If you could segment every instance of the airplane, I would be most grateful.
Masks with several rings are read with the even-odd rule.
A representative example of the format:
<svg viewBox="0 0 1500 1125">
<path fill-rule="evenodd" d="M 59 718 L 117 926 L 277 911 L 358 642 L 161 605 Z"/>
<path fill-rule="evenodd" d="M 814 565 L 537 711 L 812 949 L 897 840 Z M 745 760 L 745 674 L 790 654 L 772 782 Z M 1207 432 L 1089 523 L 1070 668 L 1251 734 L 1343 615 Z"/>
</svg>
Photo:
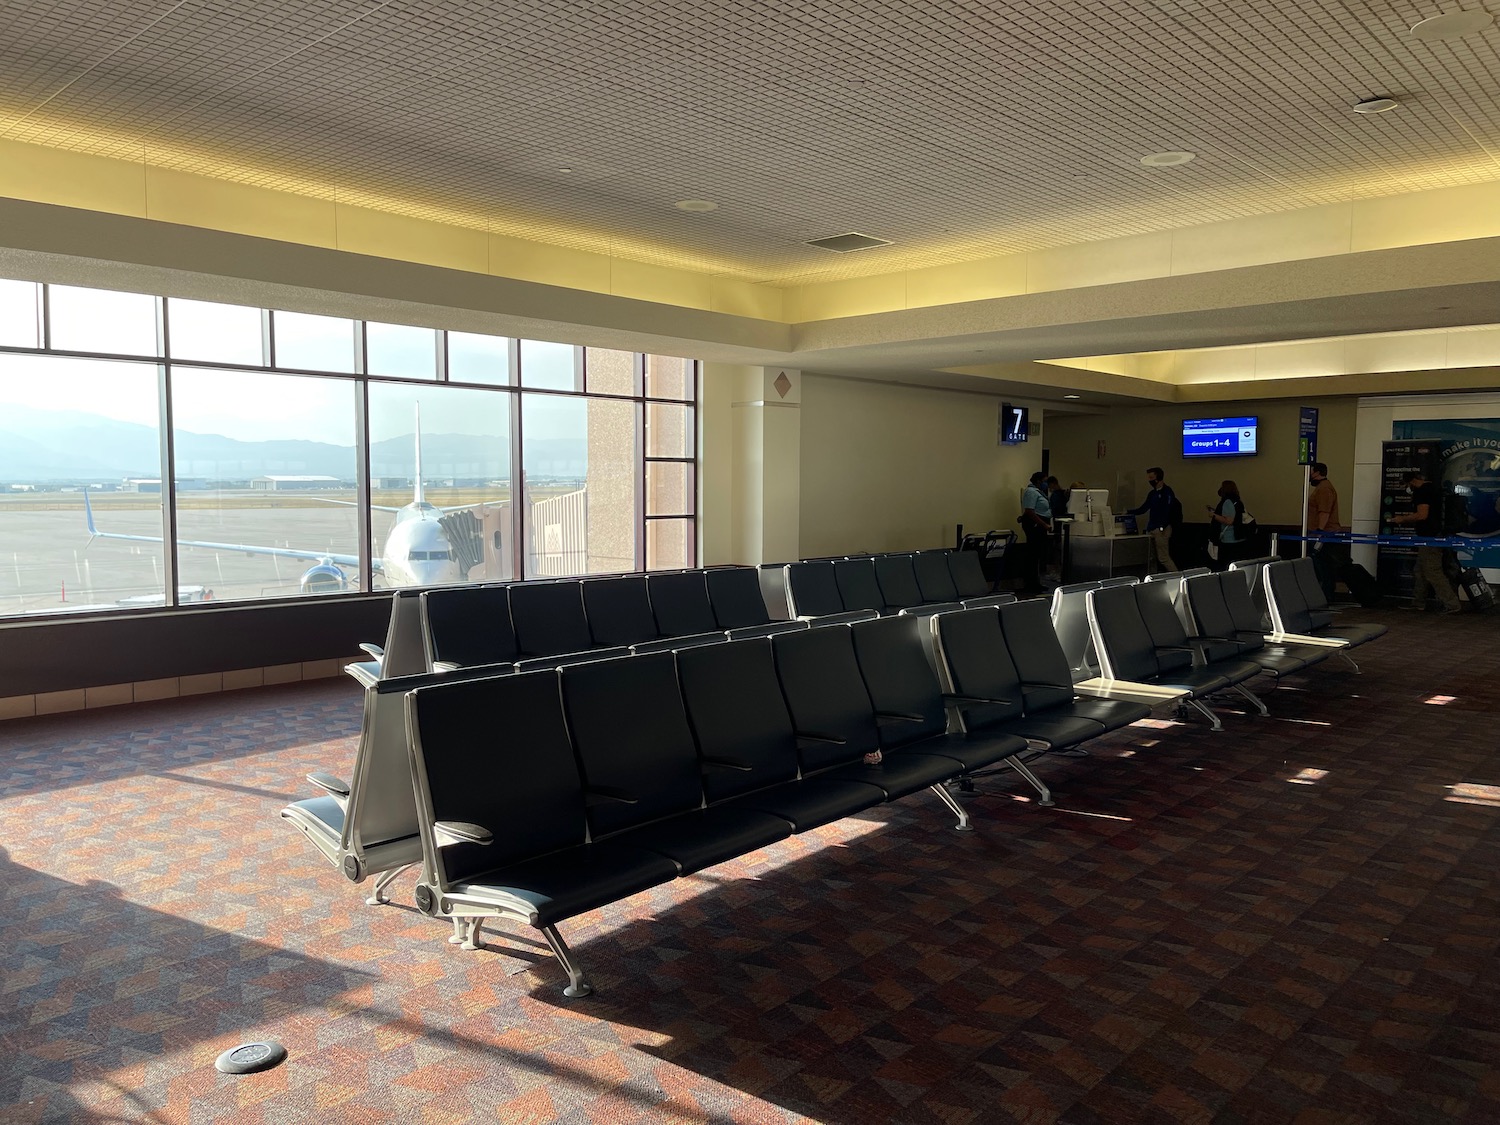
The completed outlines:
<svg viewBox="0 0 1500 1125">
<path fill-rule="evenodd" d="M 375 510 L 394 512 L 396 517 L 380 558 L 372 561 L 373 570 L 382 576 L 388 586 L 436 585 L 461 581 L 464 577 L 445 520 L 449 513 L 471 509 L 475 505 L 463 505 L 445 510 L 426 501 L 422 479 L 420 417 L 418 413 L 416 434 L 414 492 L 412 502 L 400 507 L 370 505 Z M 239 543 L 225 543 L 178 539 L 177 546 L 307 561 L 313 564 L 299 577 L 299 591 L 306 594 L 339 592 L 351 588 L 346 568 L 359 569 L 358 555 Z M 87 488 L 83 491 L 89 542 L 96 538 L 162 543 L 162 537 L 99 531 L 95 523 Z M 320 497 L 308 497 L 325 503 L 354 506 L 354 502 Z"/>
</svg>

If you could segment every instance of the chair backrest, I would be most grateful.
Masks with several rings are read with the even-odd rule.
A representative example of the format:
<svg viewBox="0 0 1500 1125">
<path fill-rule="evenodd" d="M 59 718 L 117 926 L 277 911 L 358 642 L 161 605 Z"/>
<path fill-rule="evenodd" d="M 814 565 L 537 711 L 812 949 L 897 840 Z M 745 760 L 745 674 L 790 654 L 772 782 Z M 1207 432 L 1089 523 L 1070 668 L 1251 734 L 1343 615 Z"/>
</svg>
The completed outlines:
<svg viewBox="0 0 1500 1125">
<path fill-rule="evenodd" d="M 927 601 L 919 585 L 914 567 L 914 556 L 910 554 L 892 554 L 875 558 L 876 577 L 886 606 L 897 609 L 918 606 Z"/>
<path fill-rule="evenodd" d="M 957 703 L 965 730 L 972 733 L 1023 715 L 1024 706 L 1021 680 L 1006 645 L 997 607 L 984 607 L 932 618 L 947 680 L 955 694 L 998 701 L 993 703 Z"/>
<path fill-rule="evenodd" d="M 856 660 L 849 626 L 836 625 L 777 635 L 771 639 L 780 687 L 800 740 L 799 754 L 804 770 L 809 772 L 860 760 L 864 754 L 880 748 L 876 716 Z"/>
<path fill-rule="evenodd" d="M 990 592 L 990 584 L 984 575 L 978 553 L 974 551 L 952 551 L 947 554 L 947 561 L 951 577 L 959 599 L 979 597 Z"/>
<path fill-rule="evenodd" d="M 939 680 L 926 656 L 923 635 L 927 630 L 927 621 L 911 616 L 891 616 L 854 624 L 849 627 L 860 672 L 877 715 L 882 745 L 888 748 L 901 746 L 946 733 L 947 713 Z"/>
<path fill-rule="evenodd" d="M 1092 678 L 1100 674 L 1088 619 L 1086 597 L 1089 591 L 1100 587 L 1098 581 L 1062 586 L 1054 589 L 1050 611 L 1054 631 L 1063 650 L 1074 682 Z"/>
<path fill-rule="evenodd" d="M 1073 701 L 1073 682 L 1069 663 L 1053 627 L 1047 603 L 1039 598 L 999 606 L 999 618 L 1007 649 L 1020 679 L 1026 686 L 1024 694 L 1026 709 L 1032 711 Z"/>
<path fill-rule="evenodd" d="M 526 658 L 584 651 L 594 646 L 584 610 L 579 581 L 565 580 L 560 582 L 520 583 L 510 586 L 510 605 L 519 654 Z"/>
<path fill-rule="evenodd" d="M 830 561 L 790 563 L 785 569 L 787 590 L 791 610 L 796 617 L 817 617 L 843 612 L 844 608 L 834 569 L 834 563 Z"/>
<path fill-rule="evenodd" d="M 464 667 L 515 661 L 519 655 L 510 613 L 508 588 L 503 586 L 454 586 L 423 591 L 420 601 L 429 668 L 439 662 Z"/>
<path fill-rule="evenodd" d="M 1269 626 L 1260 607 L 1256 605 L 1251 595 L 1247 574 L 1235 570 L 1231 569 L 1220 576 L 1222 593 L 1233 622 L 1236 633 L 1251 633 L 1262 636 Z"/>
<path fill-rule="evenodd" d="M 879 612 L 885 608 L 885 600 L 876 576 L 875 561 L 870 558 L 835 560 L 831 565 L 844 610 L 870 609 Z"/>
<path fill-rule="evenodd" d="M 914 574 L 924 602 L 945 603 L 957 601 L 959 595 L 950 570 L 947 557 L 950 552 L 946 549 L 919 551 L 913 558 Z"/>
<path fill-rule="evenodd" d="M 436 865 L 434 874 L 445 888 L 480 872 L 586 842 L 586 822 L 582 786 L 563 715 L 556 672 L 540 672 L 492 679 L 446 682 L 415 690 L 407 699 L 412 764 L 407 773 L 416 780 L 426 853 Z M 430 826 L 436 820 L 475 823 L 494 832 L 490 845 L 461 844 L 435 849 Z"/>
<path fill-rule="evenodd" d="M 1269 610 L 1274 626 L 1279 632 L 1304 635 L 1312 632 L 1313 624 L 1298 580 L 1294 562 L 1278 562 L 1266 565 L 1262 578 Z"/>
<path fill-rule="evenodd" d="M 580 584 L 585 613 L 593 644 L 597 646 L 625 646 L 655 640 L 659 635 L 649 599 L 646 578 L 642 576 L 620 576 L 585 580 Z"/>
<path fill-rule="evenodd" d="M 1213 574 L 1189 579 L 1184 585 L 1185 598 L 1200 635 L 1208 637 L 1234 638 L 1242 651 L 1251 651 L 1264 647 L 1260 634 L 1238 631 L 1224 594 L 1225 583 L 1232 583 L 1243 587 L 1243 580 L 1230 571 L 1220 575 Z"/>
<path fill-rule="evenodd" d="M 761 590 L 758 573 L 754 567 L 713 568 L 706 572 L 706 581 L 715 618 L 719 629 L 731 629 L 768 624 L 771 620 Z"/>
<path fill-rule="evenodd" d="M 1314 561 L 1311 557 L 1295 559 L 1289 564 L 1293 570 L 1305 604 L 1310 611 L 1315 614 L 1328 612 L 1330 607 L 1326 595 L 1318 578 Z"/>
<path fill-rule="evenodd" d="M 658 633 L 664 637 L 685 636 L 716 631 L 721 628 L 717 623 L 709 597 L 705 574 L 702 570 L 681 572 L 649 574 L 646 579 L 650 604 Z"/>
<path fill-rule="evenodd" d="M 421 674 L 429 669 L 420 602 L 420 590 L 400 590 L 393 595 L 391 615 L 384 646 L 380 675 L 384 677 L 396 677 Z"/>
<path fill-rule="evenodd" d="M 671 654 L 659 653 L 564 667 L 560 673 L 564 709 L 583 778 L 591 837 L 596 838 L 702 806 L 703 796 L 701 770 L 677 683 L 675 660 Z"/>
<path fill-rule="evenodd" d="M 1151 681 L 1160 672 L 1152 639 L 1139 610 L 1133 586 L 1105 586 L 1089 591 L 1086 598 L 1090 626 L 1102 673 L 1106 678 L 1130 681 Z"/>
<path fill-rule="evenodd" d="M 1152 643 L 1156 648 L 1156 661 L 1160 671 L 1188 667 L 1193 664 L 1193 656 L 1188 644 L 1188 637 L 1173 603 L 1171 583 L 1163 582 L 1137 584 L 1133 588 L 1137 606 Z"/>
<path fill-rule="evenodd" d="M 692 649 L 677 654 L 678 677 L 693 734 L 702 760 L 703 786 L 709 804 L 796 778 L 800 767 L 793 724 L 778 682 L 770 639 L 761 638 Z"/>
</svg>

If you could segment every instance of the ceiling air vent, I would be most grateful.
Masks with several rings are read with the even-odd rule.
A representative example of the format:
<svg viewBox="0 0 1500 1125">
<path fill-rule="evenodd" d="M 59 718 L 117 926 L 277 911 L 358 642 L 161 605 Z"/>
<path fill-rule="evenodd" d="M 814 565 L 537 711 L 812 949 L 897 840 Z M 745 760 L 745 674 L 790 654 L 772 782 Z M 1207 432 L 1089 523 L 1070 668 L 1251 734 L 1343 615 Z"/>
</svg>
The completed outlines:
<svg viewBox="0 0 1500 1125">
<path fill-rule="evenodd" d="M 837 236 L 809 241 L 807 245 L 842 253 L 846 253 L 891 244 L 890 240 L 885 240 L 857 233 L 847 233 Z"/>
</svg>

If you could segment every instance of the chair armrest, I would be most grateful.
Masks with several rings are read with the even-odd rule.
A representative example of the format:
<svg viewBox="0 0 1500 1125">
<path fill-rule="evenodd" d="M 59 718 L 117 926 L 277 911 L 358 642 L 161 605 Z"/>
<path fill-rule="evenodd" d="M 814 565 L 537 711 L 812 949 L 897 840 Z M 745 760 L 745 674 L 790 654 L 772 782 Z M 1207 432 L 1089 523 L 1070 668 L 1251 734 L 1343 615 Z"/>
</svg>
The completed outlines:
<svg viewBox="0 0 1500 1125">
<path fill-rule="evenodd" d="M 638 797 L 626 791 L 609 787 L 591 786 L 584 790 L 587 797 L 591 799 L 591 803 L 599 803 L 603 801 L 609 801 L 627 804 L 635 804 L 639 801 Z"/>
<path fill-rule="evenodd" d="M 351 790 L 349 783 L 329 773 L 322 771 L 316 771 L 306 776 L 309 782 L 336 797 L 345 798 L 349 797 Z"/>
<path fill-rule="evenodd" d="M 925 716 L 919 714 L 907 712 L 877 711 L 876 714 L 878 718 L 894 719 L 899 721 L 920 722 L 924 720 Z"/>
<path fill-rule="evenodd" d="M 812 742 L 836 745 L 845 745 L 848 740 L 825 734 L 798 731 L 794 735 L 799 739 Z"/>
<path fill-rule="evenodd" d="M 1024 688 L 1043 688 L 1064 689 L 1071 690 L 1073 686 L 1071 682 L 1064 684 L 1050 682 L 1028 681 L 1021 681 L 1020 686 Z"/>
<path fill-rule="evenodd" d="M 704 756 L 703 760 L 705 763 L 742 772 L 753 772 L 753 767 L 742 762 L 727 758 Z"/>
<path fill-rule="evenodd" d="M 1190 646 L 1154 646 L 1154 651 L 1161 652 L 1182 652 L 1192 654 L 1198 652 L 1198 648 Z"/>
<path fill-rule="evenodd" d="M 488 845 L 493 842 L 493 834 L 487 829 L 473 823 L 440 821 L 433 825 L 437 846 L 444 847 L 462 843 Z"/>
<path fill-rule="evenodd" d="M 445 673 L 458 670 L 463 667 L 461 664 L 451 661 L 434 661 L 431 666 L 432 673 Z"/>
<path fill-rule="evenodd" d="M 344 671 L 353 678 L 362 686 L 366 688 L 374 687 L 380 680 L 381 665 L 377 662 L 356 662 L 344 665 Z"/>
<path fill-rule="evenodd" d="M 378 662 L 382 660 L 384 655 L 384 651 L 382 646 L 367 642 L 361 643 L 358 647 Z"/>
<path fill-rule="evenodd" d="M 973 696 L 954 693 L 943 693 L 944 702 L 1001 705 L 1014 705 L 1015 700 Z"/>
</svg>

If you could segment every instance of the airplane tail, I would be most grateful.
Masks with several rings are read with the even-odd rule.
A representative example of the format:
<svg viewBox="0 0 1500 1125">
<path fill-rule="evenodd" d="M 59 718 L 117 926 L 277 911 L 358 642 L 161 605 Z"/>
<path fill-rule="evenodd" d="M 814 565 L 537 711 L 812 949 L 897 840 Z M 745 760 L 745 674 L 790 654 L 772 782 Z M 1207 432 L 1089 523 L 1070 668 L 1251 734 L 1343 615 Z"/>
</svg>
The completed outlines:
<svg viewBox="0 0 1500 1125">
<path fill-rule="evenodd" d="M 99 535 L 95 524 L 89 497 L 89 490 L 85 486 L 83 493 L 86 522 L 86 527 L 90 538 L 90 542 Z"/>
<path fill-rule="evenodd" d="M 422 469 L 420 413 L 420 403 L 416 403 L 415 408 L 415 461 L 414 492 L 413 503 L 420 506 L 425 503 Z"/>
</svg>

